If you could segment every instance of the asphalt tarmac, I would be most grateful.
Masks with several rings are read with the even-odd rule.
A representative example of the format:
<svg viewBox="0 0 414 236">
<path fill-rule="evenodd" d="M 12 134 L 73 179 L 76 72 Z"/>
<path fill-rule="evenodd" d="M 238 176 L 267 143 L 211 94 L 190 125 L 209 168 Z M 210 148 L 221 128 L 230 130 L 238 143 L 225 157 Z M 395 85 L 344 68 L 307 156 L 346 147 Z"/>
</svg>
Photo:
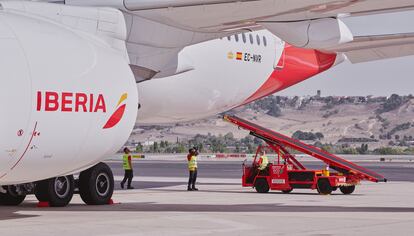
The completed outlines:
<svg viewBox="0 0 414 236">
<path fill-rule="evenodd" d="M 83 203 L 79 196 L 75 195 L 70 205 L 63 208 L 36 208 L 37 201 L 34 196 L 28 196 L 26 201 L 19 207 L 0 207 L 0 235 L 78 235 L 234 235 L 371 235 L 414 235 L 414 171 L 412 162 L 394 162 L 390 163 L 372 162 L 362 162 L 361 165 L 384 175 L 391 181 L 385 183 L 363 182 L 352 195 L 344 195 L 337 191 L 330 195 L 320 195 L 311 190 L 295 190 L 290 194 L 285 194 L 275 191 L 265 194 L 256 193 L 254 189 L 241 187 L 240 181 L 241 171 L 241 161 L 199 161 L 199 192 L 186 192 L 187 171 L 185 159 L 181 160 L 134 160 L 134 190 L 119 190 L 119 182 L 123 176 L 121 161 L 107 161 L 114 173 L 117 189 L 112 196 L 115 204 L 103 206 L 88 206 Z M 319 169 L 315 162 L 304 163 L 307 167 Z"/>
<path fill-rule="evenodd" d="M 176 177 L 181 178 L 185 182 L 188 175 L 187 166 L 187 162 L 178 160 L 177 161 L 165 160 L 146 160 L 136 159 L 133 161 L 134 171 L 134 185 L 139 188 L 147 188 L 163 186 L 167 185 L 171 186 L 172 182 L 166 183 L 156 183 L 140 181 L 140 177 Z M 357 164 L 368 169 L 376 172 L 384 176 L 389 181 L 414 181 L 414 162 L 354 162 Z M 202 181 L 202 178 L 220 178 L 235 179 L 241 181 L 242 169 L 242 161 L 235 160 L 231 161 L 210 161 L 199 161 L 198 179 Z M 107 163 L 111 168 L 115 176 L 123 176 L 122 161 L 108 161 Z M 303 162 L 306 168 L 311 169 L 323 169 L 323 164 L 316 162 Z M 120 189 L 119 184 L 117 184 L 115 188 Z M 183 182 L 177 182 L 174 184 L 183 184 Z"/>
</svg>

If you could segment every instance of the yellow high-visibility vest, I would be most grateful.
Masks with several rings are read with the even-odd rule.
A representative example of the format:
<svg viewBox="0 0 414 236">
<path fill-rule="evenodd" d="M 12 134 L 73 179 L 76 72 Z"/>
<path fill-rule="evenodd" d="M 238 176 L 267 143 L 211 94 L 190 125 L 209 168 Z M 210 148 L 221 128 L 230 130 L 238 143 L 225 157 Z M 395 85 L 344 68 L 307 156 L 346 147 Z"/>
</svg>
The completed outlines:
<svg viewBox="0 0 414 236">
<path fill-rule="evenodd" d="M 130 155 L 128 154 L 124 154 L 123 157 L 123 169 L 126 170 L 131 170 L 132 168 L 129 163 L 128 158 Z"/>
<path fill-rule="evenodd" d="M 193 155 L 188 162 L 188 168 L 190 171 L 194 171 L 197 167 L 198 169 L 197 162 L 197 157 Z"/>
<path fill-rule="evenodd" d="M 267 156 L 261 156 L 260 159 L 261 157 L 262 161 L 259 167 L 258 168 L 259 170 L 263 170 L 267 167 L 268 163 L 269 163 L 268 158 Z"/>
<path fill-rule="evenodd" d="M 322 170 L 322 175 L 325 176 L 330 176 L 330 173 L 329 166 L 328 164 L 325 168 L 325 169 Z"/>
</svg>

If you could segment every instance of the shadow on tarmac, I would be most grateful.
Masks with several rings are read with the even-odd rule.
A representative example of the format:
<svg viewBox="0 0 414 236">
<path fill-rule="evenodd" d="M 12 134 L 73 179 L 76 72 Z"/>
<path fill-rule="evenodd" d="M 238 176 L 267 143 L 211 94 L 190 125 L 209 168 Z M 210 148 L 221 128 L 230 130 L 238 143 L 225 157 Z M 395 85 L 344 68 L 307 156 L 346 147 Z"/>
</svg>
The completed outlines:
<svg viewBox="0 0 414 236">
<path fill-rule="evenodd" d="M 19 213 L 19 211 L 28 209 L 26 207 L 22 208 L 21 206 L 15 206 L 11 207 L 7 206 L 0 206 L 0 222 L 5 220 L 9 220 L 22 219 L 36 217 L 40 215 L 35 215 L 29 214 Z M 32 210 L 36 208 L 36 205 L 31 205 L 30 209 Z"/>
<path fill-rule="evenodd" d="M 258 193 L 253 189 L 245 191 L 239 190 L 241 191 L 219 190 L 204 190 L 203 187 L 205 185 L 230 185 L 228 184 L 203 183 L 196 186 L 200 189 L 198 193 L 206 192 L 211 193 L 225 193 L 242 194 L 240 193 L 247 194 L 264 194 L 268 195 L 272 194 L 279 195 L 305 195 L 303 196 L 310 195 L 321 195 L 315 190 L 314 190 L 310 192 L 295 192 L 295 190 L 294 190 L 290 193 L 284 193 L 280 191 L 271 191 L 267 193 Z M 155 189 L 147 188 L 152 190 L 153 191 L 166 192 L 187 192 L 186 188 L 186 184 L 185 186 L 181 184 L 176 184 L 178 185 L 170 185 L 173 186 L 178 186 L 182 185 L 183 189 Z M 340 191 L 335 192 L 329 195 L 338 196 L 343 196 L 344 194 L 343 195 Z M 353 194 L 346 196 L 349 197 L 364 196 L 362 195 L 364 194 L 353 193 Z M 238 184 L 233 184 L 238 186 L 240 185 Z M 245 188 L 243 189 L 247 189 L 249 188 Z"/>
<path fill-rule="evenodd" d="M 10 207 L 0 208 L 1 215 L 0 220 L 20 219 L 23 218 L 34 217 L 38 215 L 25 215 L 21 212 L 26 210 L 44 212 L 201 212 L 224 213 L 251 212 L 294 212 L 298 213 L 343 212 L 357 212 L 372 213 L 376 212 L 381 213 L 410 213 L 414 212 L 414 208 L 390 207 L 354 207 L 332 206 L 289 206 L 278 203 L 272 204 L 239 204 L 229 205 L 207 204 L 162 204 L 151 202 L 137 202 L 135 203 L 120 203 L 112 205 L 100 206 L 89 206 L 82 204 L 70 204 L 69 206 L 61 208 L 36 208 L 36 203 L 27 203 L 17 207 Z"/>
</svg>

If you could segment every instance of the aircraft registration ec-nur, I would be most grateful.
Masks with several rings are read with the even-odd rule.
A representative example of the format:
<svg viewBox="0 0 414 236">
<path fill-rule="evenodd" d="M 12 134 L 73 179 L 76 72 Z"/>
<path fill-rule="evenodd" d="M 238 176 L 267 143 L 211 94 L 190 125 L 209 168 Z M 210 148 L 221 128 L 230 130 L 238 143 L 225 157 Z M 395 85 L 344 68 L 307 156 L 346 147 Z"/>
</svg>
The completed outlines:
<svg viewBox="0 0 414 236">
<path fill-rule="evenodd" d="M 34 193 L 39 200 L 49 202 L 51 206 L 64 206 L 69 203 L 76 187 L 85 203 L 98 205 L 107 203 L 112 196 L 114 185 L 113 173 L 101 160 L 120 149 L 131 133 L 135 123 L 146 124 L 172 123 L 207 117 L 246 104 L 284 89 L 325 71 L 346 60 L 356 63 L 410 55 L 414 54 L 414 38 L 412 34 L 372 35 L 354 37 L 342 19 L 348 17 L 411 10 L 414 6 L 413 1 L 393 0 L 294 0 L 117 0 L 45 0 L 41 1 L 0 1 L 0 104 L 1 114 L 0 132 L 0 205 L 19 205 L 28 193 Z M 79 178 L 75 181 L 73 175 L 79 173 Z"/>
</svg>

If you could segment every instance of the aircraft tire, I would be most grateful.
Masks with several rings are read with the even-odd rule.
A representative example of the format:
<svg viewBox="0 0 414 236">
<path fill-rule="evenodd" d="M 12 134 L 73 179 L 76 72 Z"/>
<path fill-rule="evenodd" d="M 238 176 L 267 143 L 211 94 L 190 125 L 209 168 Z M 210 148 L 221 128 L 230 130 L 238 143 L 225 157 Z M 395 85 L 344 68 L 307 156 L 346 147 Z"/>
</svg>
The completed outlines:
<svg viewBox="0 0 414 236">
<path fill-rule="evenodd" d="M 7 191 L 7 193 L 0 193 L 0 206 L 16 206 L 21 204 L 24 200 L 26 196 L 27 195 L 18 195 L 17 193 L 13 192 L 13 187 L 15 186 L 8 186 Z"/>
<path fill-rule="evenodd" d="M 98 163 L 98 164 L 80 173 L 79 178 L 79 192 L 82 199 L 86 204 L 91 205 L 104 205 L 108 204 L 113 194 L 114 188 L 114 179 L 113 174 L 109 166 L 103 163 Z"/>
<path fill-rule="evenodd" d="M 34 191 L 35 196 L 39 202 L 48 202 L 48 181 L 46 180 L 42 180 L 44 181 L 40 181 L 36 182 L 35 188 Z"/>
<path fill-rule="evenodd" d="M 65 176 L 57 177 L 37 182 L 35 188 L 35 195 L 37 199 L 41 202 L 48 202 L 51 207 L 62 207 L 67 206 L 70 202 L 73 196 L 74 192 L 74 179 L 72 175 L 67 175 L 69 176 Z"/>
</svg>

